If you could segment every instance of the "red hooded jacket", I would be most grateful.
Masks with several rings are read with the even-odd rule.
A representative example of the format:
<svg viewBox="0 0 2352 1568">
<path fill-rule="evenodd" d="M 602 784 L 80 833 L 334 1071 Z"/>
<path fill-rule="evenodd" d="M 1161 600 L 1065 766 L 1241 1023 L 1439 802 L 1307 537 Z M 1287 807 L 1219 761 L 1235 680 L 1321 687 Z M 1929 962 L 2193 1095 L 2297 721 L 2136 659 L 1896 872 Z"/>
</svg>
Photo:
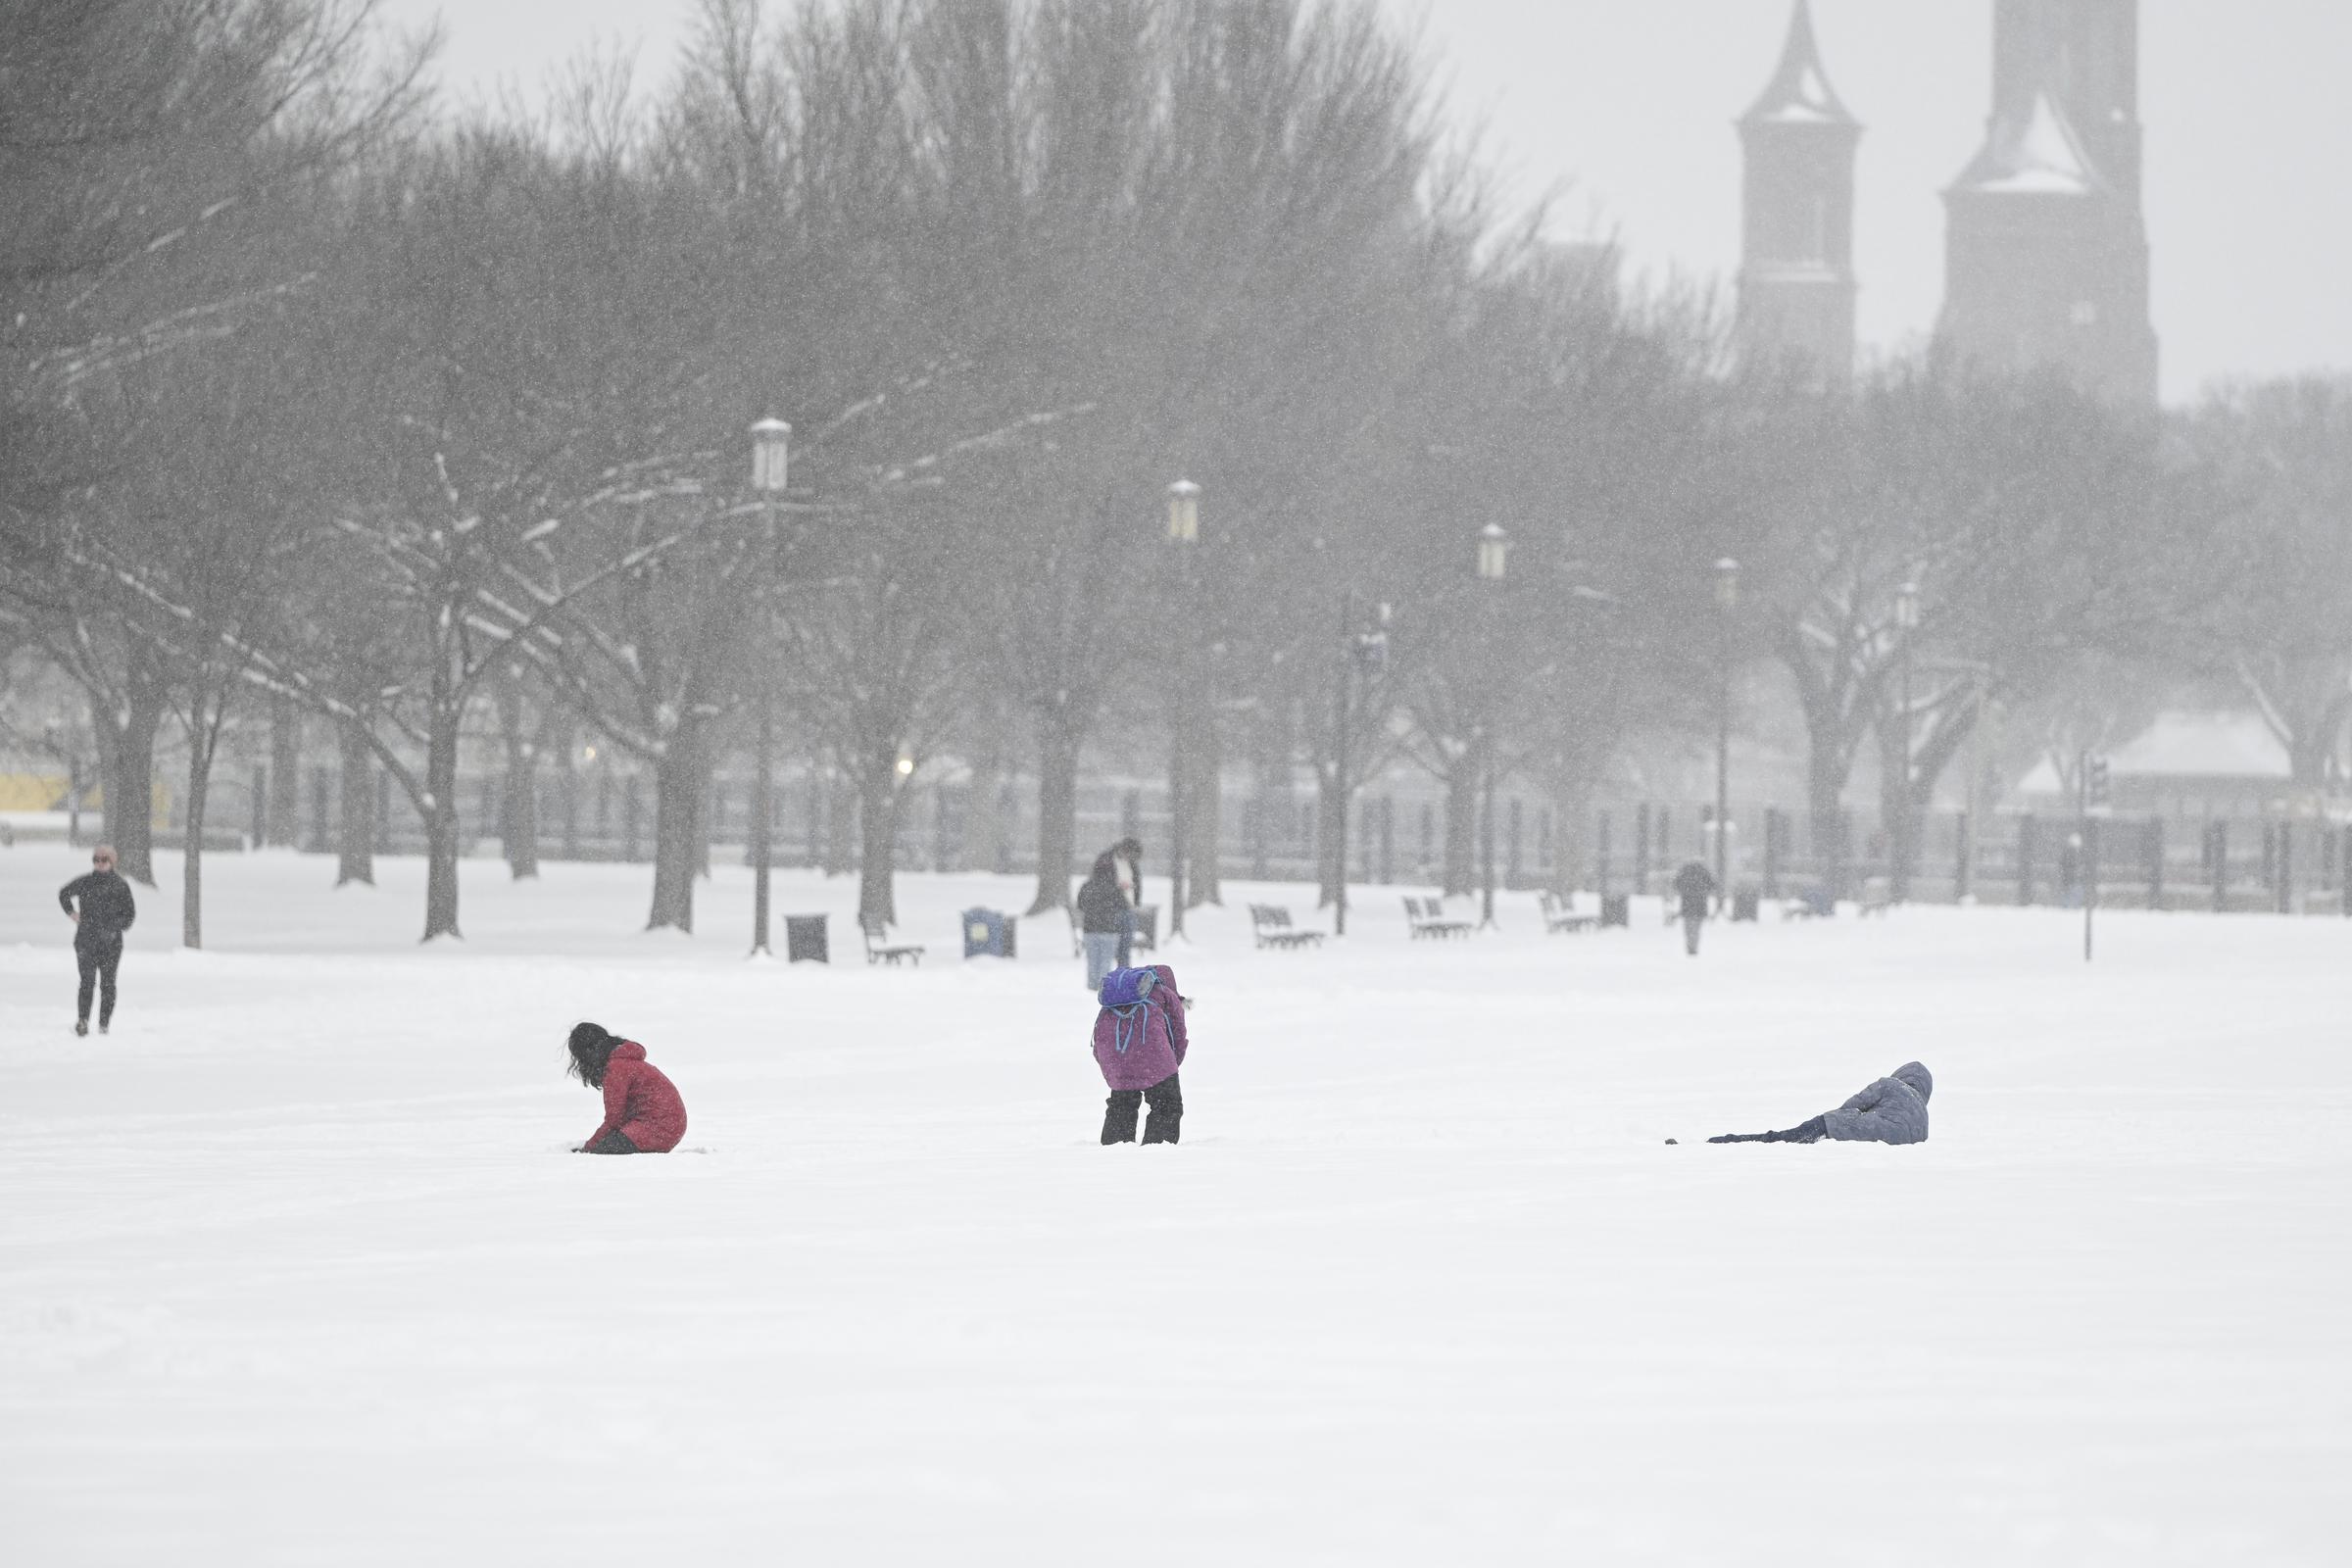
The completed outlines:
<svg viewBox="0 0 2352 1568">
<path fill-rule="evenodd" d="M 584 1143 L 592 1144 L 616 1128 L 641 1152 L 668 1152 L 682 1140 L 687 1124 L 687 1115 L 681 1097 L 669 1079 L 647 1060 L 643 1046 L 624 1040 L 613 1049 L 602 1087 L 605 1106 L 605 1119 Z"/>
</svg>

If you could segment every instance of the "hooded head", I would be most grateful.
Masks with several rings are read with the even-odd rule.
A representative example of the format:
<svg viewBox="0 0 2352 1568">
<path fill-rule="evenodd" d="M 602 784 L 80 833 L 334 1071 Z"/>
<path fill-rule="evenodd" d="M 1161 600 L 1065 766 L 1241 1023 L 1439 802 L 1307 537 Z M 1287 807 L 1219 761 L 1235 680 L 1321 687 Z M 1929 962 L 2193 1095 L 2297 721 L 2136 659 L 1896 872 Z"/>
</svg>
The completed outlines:
<svg viewBox="0 0 2352 1568">
<path fill-rule="evenodd" d="M 1924 1103 L 1931 1099 L 1934 1079 L 1928 1069 L 1919 1061 L 1911 1061 L 1895 1069 L 1891 1076 L 1903 1082 L 1917 1092 Z"/>
<path fill-rule="evenodd" d="M 1095 877 L 1115 881 L 1116 873 L 1115 857 L 1112 851 L 1105 851 L 1099 855 L 1093 863 L 1092 872 Z"/>
</svg>

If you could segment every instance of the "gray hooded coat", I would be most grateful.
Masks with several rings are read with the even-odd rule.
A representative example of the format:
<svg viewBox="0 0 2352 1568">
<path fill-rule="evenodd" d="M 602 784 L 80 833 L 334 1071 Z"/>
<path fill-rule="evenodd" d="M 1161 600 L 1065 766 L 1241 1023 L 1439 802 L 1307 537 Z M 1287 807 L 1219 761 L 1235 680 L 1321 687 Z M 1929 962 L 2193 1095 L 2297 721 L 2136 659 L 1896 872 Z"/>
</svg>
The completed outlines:
<svg viewBox="0 0 2352 1568">
<path fill-rule="evenodd" d="M 1933 1090 L 1933 1078 L 1924 1065 L 1914 1060 L 1897 1068 L 1891 1076 L 1877 1080 L 1846 1101 L 1840 1108 L 1825 1113 L 1826 1136 L 1833 1140 L 1911 1144 L 1927 1141 L 1929 1134 L 1928 1102 Z"/>
</svg>

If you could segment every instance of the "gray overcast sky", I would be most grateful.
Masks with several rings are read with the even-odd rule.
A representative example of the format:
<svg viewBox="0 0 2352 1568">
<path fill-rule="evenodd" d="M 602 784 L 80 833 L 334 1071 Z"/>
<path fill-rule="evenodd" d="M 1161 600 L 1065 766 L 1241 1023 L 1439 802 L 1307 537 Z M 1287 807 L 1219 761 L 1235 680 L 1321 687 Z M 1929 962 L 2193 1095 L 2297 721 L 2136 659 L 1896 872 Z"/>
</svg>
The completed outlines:
<svg viewBox="0 0 2352 1568">
<path fill-rule="evenodd" d="M 2343 102 L 2343 66 L 2352 60 L 2352 0 L 2143 0 L 2141 75 L 2156 315 L 2168 400 L 2186 400 L 2211 378 L 2352 367 L 2352 290 L 2342 282 L 2352 240 L 2343 186 L 2352 175 L 2352 109 Z M 1527 194 L 1564 186 L 1563 220 L 1615 230 L 1641 270 L 1727 279 L 1738 263 L 1740 164 L 1732 121 L 1765 84 L 1785 34 L 1789 0 L 1383 0 L 1431 44 L 1457 120 L 1484 123 L 1487 155 Z M 1814 0 L 1826 63 L 1838 91 L 1867 125 L 1859 172 L 1863 338 L 1871 347 L 1898 349 L 1925 338 L 1941 298 L 1942 215 L 1937 193 L 1974 152 L 1988 105 L 1992 0 Z M 550 64 L 601 40 L 639 46 L 643 85 L 663 78 L 690 11 L 684 0 L 383 0 L 395 20 L 445 20 L 442 80 L 460 96 L 485 94 L 501 79 L 533 89 Z"/>
</svg>

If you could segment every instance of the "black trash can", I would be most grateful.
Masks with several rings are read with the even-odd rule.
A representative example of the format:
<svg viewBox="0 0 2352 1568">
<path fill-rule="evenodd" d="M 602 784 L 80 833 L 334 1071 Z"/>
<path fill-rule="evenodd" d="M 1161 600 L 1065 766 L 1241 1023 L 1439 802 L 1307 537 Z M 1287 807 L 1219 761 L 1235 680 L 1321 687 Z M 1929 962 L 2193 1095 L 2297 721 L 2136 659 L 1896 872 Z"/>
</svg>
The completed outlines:
<svg viewBox="0 0 2352 1568">
<path fill-rule="evenodd" d="M 829 963 L 829 949 L 827 931 L 827 916 L 821 914 L 785 916 L 788 962 L 810 961 Z"/>
<path fill-rule="evenodd" d="M 977 956 L 996 956 L 1009 958 L 1016 956 L 1016 919 L 1000 911 L 982 908 L 964 910 L 961 917 L 963 933 L 963 954 L 966 958 Z"/>
<path fill-rule="evenodd" d="M 1736 889 L 1733 895 L 1731 917 L 1734 922 L 1757 922 L 1760 917 L 1760 893 L 1754 888 Z"/>
<path fill-rule="evenodd" d="M 1599 925 L 1603 928 L 1615 926 L 1630 928 L 1630 915 L 1631 894 L 1605 893 L 1600 896 Z"/>
</svg>

